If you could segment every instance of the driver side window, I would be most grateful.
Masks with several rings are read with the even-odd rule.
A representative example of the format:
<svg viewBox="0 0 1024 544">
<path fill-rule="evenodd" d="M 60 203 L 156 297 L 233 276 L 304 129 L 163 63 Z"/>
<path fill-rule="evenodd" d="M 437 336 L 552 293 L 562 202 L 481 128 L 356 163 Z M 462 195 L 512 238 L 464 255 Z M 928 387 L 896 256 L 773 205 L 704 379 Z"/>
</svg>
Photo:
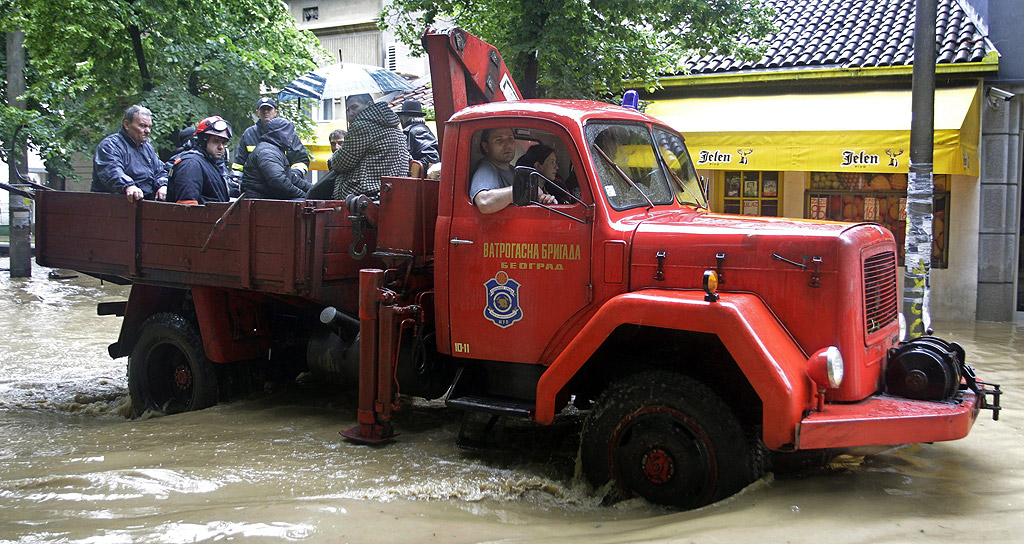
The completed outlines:
<svg viewBox="0 0 1024 544">
<path fill-rule="evenodd" d="M 511 186 L 515 167 L 526 166 L 536 169 L 543 177 L 541 189 L 560 204 L 572 204 L 580 195 L 580 188 L 576 180 L 572 160 L 563 141 L 551 132 L 542 129 L 497 127 L 478 130 L 473 134 L 471 180 L 469 187 L 469 197 L 480 210 L 490 209 L 486 191 L 501 190 Z M 508 200 L 499 210 L 512 203 Z"/>
<path fill-rule="evenodd" d="M 546 130 L 523 128 L 485 128 L 473 133 L 471 174 L 476 181 L 470 183 L 470 200 L 474 199 L 479 191 L 512 185 L 512 173 L 517 165 L 537 169 L 545 178 L 542 190 L 556 199 L 559 204 L 572 204 L 574 197 L 579 199 L 581 195 L 580 185 L 575 176 L 575 170 L 564 143 L 554 134 Z"/>
</svg>

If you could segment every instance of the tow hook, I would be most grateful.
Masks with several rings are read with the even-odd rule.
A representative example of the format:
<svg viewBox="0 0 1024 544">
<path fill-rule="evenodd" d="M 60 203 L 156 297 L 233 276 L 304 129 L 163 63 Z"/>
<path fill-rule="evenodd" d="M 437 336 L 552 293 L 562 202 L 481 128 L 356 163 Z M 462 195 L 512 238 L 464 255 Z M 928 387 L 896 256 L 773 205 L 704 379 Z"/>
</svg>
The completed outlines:
<svg viewBox="0 0 1024 544">
<path fill-rule="evenodd" d="M 977 395 L 980 401 L 980 409 L 992 410 L 992 417 L 994 421 L 998 421 L 1001 409 L 1000 402 L 1002 391 L 999 384 L 993 384 L 977 380 L 973 367 L 962 363 L 962 371 L 967 385 L 960 388 L 969 388 Z M 993 398 L 989 403 L 989 397 Z"/>
<path fill-rule="evenodd" d="M 369 199 L 363 195 L 350 195 L 346 200 L 346 207 L 350 214 L 348 218 L 351 223 L 351 227 L 353 232 L 353 240 L 348 249 L 349 255 L 356 260 L 360 260 L 364 258 L 367 253 L 367 247 L 364 242 L 361 248 L 357 249 L 357 247 L 363 239 L 363 230 L 364 226 L 369 226 L 364 212 L 370 203 Z"/>
</svg>

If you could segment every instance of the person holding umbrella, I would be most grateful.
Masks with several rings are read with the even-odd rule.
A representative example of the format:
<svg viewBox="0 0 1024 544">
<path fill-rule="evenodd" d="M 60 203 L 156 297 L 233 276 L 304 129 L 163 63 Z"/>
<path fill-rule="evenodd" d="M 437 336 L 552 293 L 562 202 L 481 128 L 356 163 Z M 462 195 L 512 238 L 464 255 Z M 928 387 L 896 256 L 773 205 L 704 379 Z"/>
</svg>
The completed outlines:
<svg viewBox="0 0 1024 544">
<path fill-rule="evenodd" d="M 438 143 L 436 137 L 425 123 L 424 114 L 420 101 L 408 99 L 403 102 L 402 108 L 398 112 L 407 140 L 411 158 L 422 163 L 425 169 L 429 169 L 430 165 L 440 162 L 439 150 L 437 148 Z"/>
<path fill-rule="evenodd" d="M 277 117 L 277 103 L 270 97 L 261 97 L 256 104 L 257 119 L 255 123 L 244 131 L 232 159 L 231 172 L 234 178 L 241 177 L 249 155 L 256 147 L 265 129 L 266 123 Z M 286 154 L 290 169 L 296 172 L 292 175 L 304 177 L 308 169 L 310 160 L 308 152 L 296 133 L 286 150 Z"/>
<path fill-rule="evenodd" d="M 407 176 L 409 171 L 410 157 L 406 139 L 397 114 L 383 102 L 375 103 L 369 94 L 359 94 L 346 98 L 346 113 L 349 124 L 349 129 L 342 147 L 334 152 L 330 160 L 330 169 L 337 172 L 333 193 L 334 199 L 341 200 L 352 194 L 365 195 L 375 199 L 379 196 L 381 176 Z"/>
</svg>

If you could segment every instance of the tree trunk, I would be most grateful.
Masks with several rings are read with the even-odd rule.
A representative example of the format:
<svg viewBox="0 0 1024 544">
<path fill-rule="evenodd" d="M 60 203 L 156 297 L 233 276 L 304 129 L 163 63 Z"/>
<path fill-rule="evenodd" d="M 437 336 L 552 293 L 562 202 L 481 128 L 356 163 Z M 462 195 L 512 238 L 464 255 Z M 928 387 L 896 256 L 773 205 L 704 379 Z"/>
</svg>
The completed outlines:
<svg viewBox="0 0 1024 544">
<path fill-rule="evenodd" d="M 140 73 L 143 90 L 147 92 L 153 90 L 154 87 L 145 56 L 141 36 L 141 32 L 138 26 L 134 25 L 129 25 L 126 27 L 131 39 L 136 60 Z"/>
<path fill-rule="evenodd" d="M 525 99 L 537 98 L 537 85 L 539 65 L 537 54 L 536 53 L 529 55 L 524 72 L 524 80 L 519 84 L 519 88 Z"/>
</svg>

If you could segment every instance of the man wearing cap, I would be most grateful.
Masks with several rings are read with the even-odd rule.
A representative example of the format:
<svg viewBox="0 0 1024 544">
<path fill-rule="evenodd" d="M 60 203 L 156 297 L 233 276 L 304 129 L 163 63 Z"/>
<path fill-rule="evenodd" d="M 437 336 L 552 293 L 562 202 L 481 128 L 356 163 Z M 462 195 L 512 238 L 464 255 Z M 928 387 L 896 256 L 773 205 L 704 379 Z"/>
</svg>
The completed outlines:
<svg viewBox="0 0 1024 544">
<path fill-rule="evenodd" d="M 153 147 L 148 141 L 152 126 L 152 115 L 150 109 L 134 104 L 126 110 L 123 117 L 122 128 L 116 133 L 108 136 L 101 141 L 94 153 L 93 170 L 91 191 L 122 194 L 131 202 L 145 198 L 149 199 L 164 200 L 166 196 L 167 173 L 165 165 L 159 158 Z"/>
<path fill-rule="evenodd" d="M 260 141 L 266 123 L 277 117 L 276 101 L 269 97 L 261 97 L 256 104 L 257 119 L 256 123 L 244 131 L 232 159 L 231 171 L 233 176 L 240 177 L 242 174 L 249 155 Z M 309 154 L 296 134 L 285 152 L 289 163 L 289 168 L 296 171 L 293 175 L 304 177 L 309 167 Z"/>
<path fill-rule="evenodd" d="M 369 93 L 346 97 L 346 113 L 349 124 L 348 133 L 341 148 L 334 152 L 330 160 L 330 169 L 338 172 L 333 192 L 333 198 L 340 200 L 354 194 L 365 195 L 375 199 L 379 196 L 381 176 L 405 176 L 409 174 L 410 157 L 406 140 L 397 114 L 383 102 L 374 102 Z"/>
<path fill-rule="evenodd" d="M 209 202 L 229 202 L 230 189 L 224 176 L 223 162 L 228 142 L 231 136 L 231 128 L 229 123 L 218 116 L 212 116 L 200 121 L 194 133 L 194 145 L 174 157 L 168 185 L 167 200 L 178 203 L 200 205 Z"/>
<path fill-rule="evenodd" d="M 425 123 L 424 114 L 420 101 L 408 99 L 403 102 L 402 108 L 398 112 L 401 123 L 408 142 L 409 151 L 412 159 L 423 163 L 424 168 L 429 168 L 431 164 L 437 164 L 440 160 L 436 137 Z"/>
</svg>

